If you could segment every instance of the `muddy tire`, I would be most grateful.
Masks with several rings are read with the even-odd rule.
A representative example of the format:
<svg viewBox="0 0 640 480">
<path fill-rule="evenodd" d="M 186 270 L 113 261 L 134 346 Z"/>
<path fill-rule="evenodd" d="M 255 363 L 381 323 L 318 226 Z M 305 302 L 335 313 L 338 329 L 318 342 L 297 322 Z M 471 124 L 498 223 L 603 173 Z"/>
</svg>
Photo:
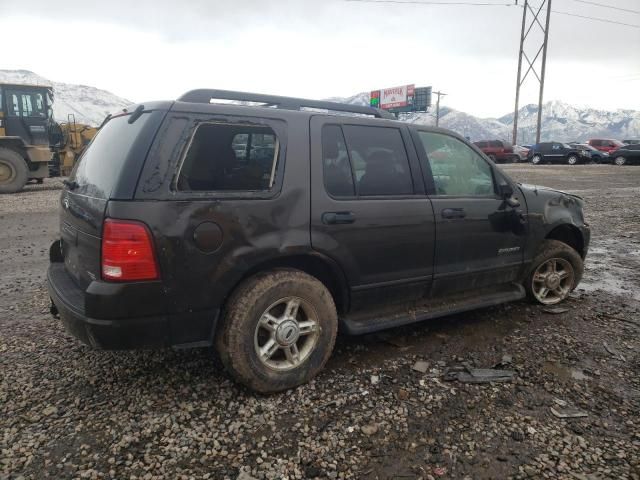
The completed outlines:
<svg viewBox="0 0 640 480">
<path fill-rule="evenodd" d="M 13 150 L 0 147 L 0 193 L 14 193 L 20 191 L 28 181 L 28 168 L 26 163 L 19 153 Z"/>
<path fill-rule="evenodd" d="M 545 305 L 552 305 L 562 302 L 576 287 L 582 278 L 584 267 L 582 258 L 573 248 L 562 242 L 555 240 L 544 240 L 527 274 L 524 285 L 528 297 L 531 301 Z"/>
<path fill-rule="evenodd" d="M 225 312 L 215 341 L 219 357 L 226 370 L 240 383 L 260 393 L 271 393 L 289 389 L 308 382 L 322 369 L 330 356 L 334 346 L 337 332 L 337 314 L 333 298 L 325 286 L 317 279 L 301 271 L 282 269 L 258 274 L 246 280 L 233 293 L 226 305 Z"/>
</svg>

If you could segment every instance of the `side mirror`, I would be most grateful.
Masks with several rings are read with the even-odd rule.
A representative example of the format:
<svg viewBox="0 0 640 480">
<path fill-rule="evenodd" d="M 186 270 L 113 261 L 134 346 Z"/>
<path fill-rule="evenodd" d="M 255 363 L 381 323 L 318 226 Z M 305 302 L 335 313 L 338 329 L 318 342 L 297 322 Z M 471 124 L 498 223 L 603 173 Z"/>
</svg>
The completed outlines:
<svg viewBox="0 0 640 480">
<path fill-rule="evenodd" d="M 501 196 L 506 201 L 507 205 L 513 208 L 520 206 L 520 202 L 517 199 L 513 197 L 514 192 L 512 186 L 508 184 L 501 184 L 499 187 Z"/>
</svg>

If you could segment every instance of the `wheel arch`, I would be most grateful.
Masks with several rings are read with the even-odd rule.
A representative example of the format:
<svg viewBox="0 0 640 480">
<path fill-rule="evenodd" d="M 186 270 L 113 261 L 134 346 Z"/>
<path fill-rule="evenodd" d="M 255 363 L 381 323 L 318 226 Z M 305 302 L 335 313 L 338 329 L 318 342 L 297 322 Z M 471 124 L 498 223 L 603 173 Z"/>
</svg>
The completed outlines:
<svg viewBox="0 0 640 480">
<path fill-rule="evenodd" d="M 571 247 L 584 259 L 584 239 L 581 231 L 572 224 L 565 223 L 552 228 L 545 237 L 545 239 L 557 240 Z"/>
<path fill-rule="evenodd" d="M 299 254 L 277 257 L 262 261 L 244 272 L 244 274 L 237 280 L 229 291 L 226 297 L 228 299 L 240 284 L 250 277 L 259 273 L 277 269 L 288 268 L 299 270 L 308 274 L 316 278 L 323 283 L 332 295 L 338 313 L 349 311 L 350 299 L 348 284 L 345 276 L 341 268 L 334 261 L 319 254 L 313 253 L 307 254 Z"/>
<path fill-rule="evenodd" d="M 19 137 L 0 137 L 0 148 L 5 148 L 11 150 L 15 152 L 22 157 L 25 162 L 29 165 L 30 161 L 26 152 L 26 146 L 23 140 Z"/>
</svg>

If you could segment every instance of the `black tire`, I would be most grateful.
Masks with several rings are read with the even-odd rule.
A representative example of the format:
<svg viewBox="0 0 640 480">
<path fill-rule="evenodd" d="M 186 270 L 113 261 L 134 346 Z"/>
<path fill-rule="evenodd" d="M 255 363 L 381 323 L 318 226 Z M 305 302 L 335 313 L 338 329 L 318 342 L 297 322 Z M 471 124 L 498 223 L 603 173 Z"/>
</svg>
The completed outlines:
<svg viewBox="0 0 640 480">
<path fill-rule="evenodd" d="M 260 393 L 271 393 L 289 389 L 308 382 L 322 369 L 332 353 L 337 333 L 337 314 L 334 301 L 328 289 L 316 278 L 298 270 L 282 269 L 257 274 L 243 282 L 233 293 L 226 305 L 224 316 L 217 335 L 216 344 L 218 354 L 225 368 L 236 381 Z M 319 329 L 314 346 L 299 365 L 287 370 L 276 370 L 271 368 L 262 361 L 256 351 L 256 336 L 260 318 L 269 310 L 270 306 L 289 297 L 301 298 L 314 311 Z"/>
<path fill-rule="evenodd" d="M 569 155 L 567 158 L 567 164 L 572 165 L 576 165 L 579 163 L 579 159 L 577 155 Z"/>
<path fill-rule="evenodd" d="M 19 191 L 26 185 L 28 178 L 28 168 L 24 159 L 15 151 L 11 149 L 0 147 L 0 193 L 14 193 Z"/>
<path fill-rule="evenodd" d="M 627 162 L 627 160 L 624 156 L 620 155 L 614 158 L 613 163 L 614 164 L 618 166 L 624 166 Z"/>
<path fill-rule="evenodd" d="M 583 261 L 579 253 L 570 246 L 557 240 L 548 239 L 543 241 L 536 256 L 533 261 L 529 270 L 526 275 L 524 285 L 528 298 L 533 302 L 547 305 L 561 302 L 566 296 L 557 302 L 550 303 L 546 303 L 539 300 L 534 292 L 533 286 L 534 275 L 538 268 L 546 262 L 552 259 L 561 259 L 566 261 L 571 265 L 573 272 L 573 283 L 568 290 L 567 295 L 577 287 L 583 275 L 584 269 Z"/>
<path fill-rule="evenodd" d="M 532 156 L 531 162 L 533 165 L 537 165 L 542 164 L 543 160 L 542 161 L 542 156 L 538 154 L 536 154 Z"/>
</svg>

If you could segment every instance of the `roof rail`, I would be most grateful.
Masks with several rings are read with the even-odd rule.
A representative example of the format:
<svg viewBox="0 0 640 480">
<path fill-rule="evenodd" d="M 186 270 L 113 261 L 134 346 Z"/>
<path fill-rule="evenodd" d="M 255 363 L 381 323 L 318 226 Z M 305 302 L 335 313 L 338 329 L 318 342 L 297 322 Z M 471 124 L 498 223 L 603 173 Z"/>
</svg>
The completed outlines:
<svg viewBox="0 0 640 480">
<path fill-rule="evenodd" d="M 271 106 L 283 109 L 292 110 L 300 110 L 304 108 L 311 108 L 375 116 L 376 118 L 395 119 L 395 115 L 380 109 L 367 106 L 353 105 L 335 102 L 324 101 L 254 93 L 212 89 L 196 89 L 185 93 L 177 99 L 179 101 L 193 103 L 203 103 L 210 104 L 212 99 L 216 99 L 262 103 L 265 106 Z"/>
</svg>

